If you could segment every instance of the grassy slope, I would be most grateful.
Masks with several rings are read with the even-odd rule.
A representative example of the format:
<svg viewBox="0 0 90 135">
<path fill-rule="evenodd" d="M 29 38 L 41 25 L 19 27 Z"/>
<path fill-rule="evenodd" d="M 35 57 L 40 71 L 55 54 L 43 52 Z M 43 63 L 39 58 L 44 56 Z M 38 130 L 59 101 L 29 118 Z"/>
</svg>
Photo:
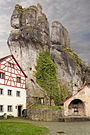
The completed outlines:
<svg viewBox="0 0 90 135">
<path fill-rule="evenodd" d="M 14 122 L 0 122 L 0 135 L 46 135 L 48 133 L 48 129 L 44 127 L 40 127 L 33 125 L 29 123 Z"/>
<path fill-rule="evenodd" d="M 59 106 L 51 106 L 39 105 L 33 105 L 32 108 L 35 108 L 46 109 L 56 110 L 61 109 Z"/>
</svg>

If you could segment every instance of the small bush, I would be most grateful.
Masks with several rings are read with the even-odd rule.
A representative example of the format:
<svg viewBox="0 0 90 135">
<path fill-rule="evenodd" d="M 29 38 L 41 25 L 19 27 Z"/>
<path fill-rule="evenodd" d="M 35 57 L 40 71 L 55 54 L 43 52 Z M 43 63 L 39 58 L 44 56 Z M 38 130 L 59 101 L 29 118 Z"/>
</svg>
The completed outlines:
<svg viewBox="0 0 90 135">
<path fill-rule="evenodd" d="M 11 115 L 7 115 L 7 119 L 10 119 L 15 117 Z"/>
<path fill-rule="evenodd" d="M 3 119 L 3 116 L 0 116 L 0 120 Z"/>
</svg>

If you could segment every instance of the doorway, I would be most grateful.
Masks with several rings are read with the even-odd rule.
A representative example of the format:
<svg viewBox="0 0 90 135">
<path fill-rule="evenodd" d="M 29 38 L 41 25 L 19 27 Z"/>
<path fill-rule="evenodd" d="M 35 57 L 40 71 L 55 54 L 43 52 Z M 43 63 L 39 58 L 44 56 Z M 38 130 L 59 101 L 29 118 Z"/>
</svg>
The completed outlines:
<svg viewBox="0 0 90 135">
<path fill-rule="evenodd" d="M 79 99 L 74 99 L 76 100 L 72 100 L 68 107 L 68 111 L 70 112 L 68 112 L 70 116 L 85 116 L 85 107 L 83 101 L 82 101 Z"/>
<path fill-rule="evenodd" d="M 18 107 L 18 117 L 21 117 L 22 115 L 22 106 L 20 104 Z"/>
</svg>

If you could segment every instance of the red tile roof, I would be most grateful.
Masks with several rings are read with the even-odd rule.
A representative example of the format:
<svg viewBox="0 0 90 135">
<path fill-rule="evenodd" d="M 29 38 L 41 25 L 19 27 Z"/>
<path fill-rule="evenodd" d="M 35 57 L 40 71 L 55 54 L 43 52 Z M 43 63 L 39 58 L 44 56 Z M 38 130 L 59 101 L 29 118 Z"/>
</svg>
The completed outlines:
<svg viewBox="0 0 90 135">
<path fill-rule="evenodd" d="M 0 58 L 0 62 L 9 57 L 10 56 L 12 55 L 10 55 L 2 58 Z"/>
<path fill-rule="evenodd" d="M 80 91 L 84 89 L 87 85 L 84 86 L 78 90 L 78 92 L 76 94 L 72 95 L 64 100 L 61 104 L 62 105 L 68 100 L 79 93 Z"/>
</svg>

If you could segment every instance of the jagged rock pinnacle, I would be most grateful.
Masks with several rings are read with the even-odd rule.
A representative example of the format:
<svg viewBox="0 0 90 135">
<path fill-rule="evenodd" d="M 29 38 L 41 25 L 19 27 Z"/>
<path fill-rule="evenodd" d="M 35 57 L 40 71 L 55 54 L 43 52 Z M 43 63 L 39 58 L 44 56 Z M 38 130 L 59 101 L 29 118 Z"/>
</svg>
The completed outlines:
<svg viewBox="0 0 90 135">
<path fill-rule="evenodd" d="M 12 37 L 12 41 L 14 36 L 15 39 L 15 33 L 16 35 L 18 34 L 18 38 L 22 38 L 26 40 L 33 40 L 35 42 L 39 42 L 41 44 L 45 44 L 49 45 L 50 41 L 49 25 L 48 21 L 45 14 L 42 11 L 42 6 L 39 4 L 36 5 L 38 6 L 31 6 L 27 8 L 21 8 L 23 7 L 17 4 L 15 7 L 15 8 L 11 17 L 11 26 L 16 30 L 14 30 L 15 32 L 11 33 Z M 15 31 L 17 31 L 18 28 L 18 33 Z"/>
<path fill-rule="evenodd" d="M 51 36 L 51 40 L 53 44 L 63 45 L 67 45 L 65 46 L 70 47 L 70 39 L 68 33 L 68 32 L 64 26 L 59 22 L 58 21 L 54 21 L 52 24 L 52 29 Z"/>
</svg>

